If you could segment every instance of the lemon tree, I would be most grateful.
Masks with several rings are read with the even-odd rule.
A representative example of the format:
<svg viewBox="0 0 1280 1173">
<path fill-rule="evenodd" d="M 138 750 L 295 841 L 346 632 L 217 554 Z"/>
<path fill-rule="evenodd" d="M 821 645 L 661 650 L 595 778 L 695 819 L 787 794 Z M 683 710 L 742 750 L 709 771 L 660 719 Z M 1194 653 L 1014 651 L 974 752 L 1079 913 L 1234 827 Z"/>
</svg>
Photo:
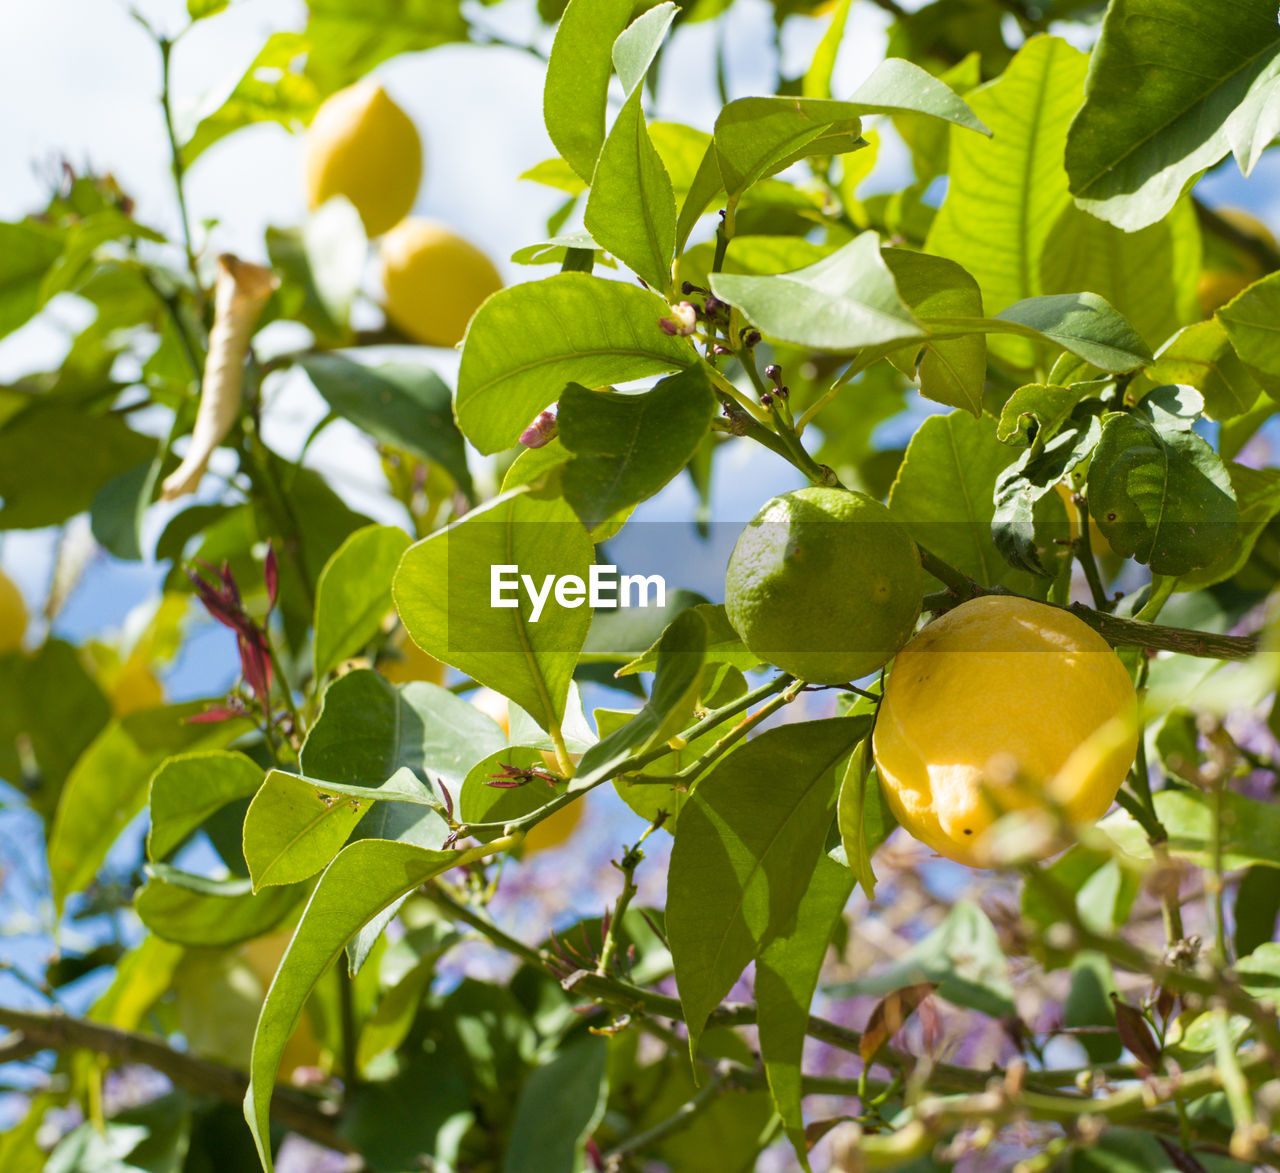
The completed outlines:
<svg viewBox="0 0 1280 1173">
<path fill-rule="evenodd" d="M 111 85 L 160 80 L 156 115 L 132 128 L 148 166 L 105 140 L 71 159 L 0 226 L 0 921 L 4 1173 L 333 1168 L 489 1173 L 1015 1170 L 1019 1173 L 1243 1173 L 1280 1165 L 1279 972 L 1280 264 L 1270 192 L 1280 79 L 1275 2 L 996 0 L 665 2 L 622 0 L 311 0 L 281 11 L 195 0 L 135 23 Z M 20 42 L 89 70 L 110 50 L 73 24 Z M 38 124 L 108 127 L 70 88 Z M 195 94 L 247 37 L 242 76 Z M 29 4 L 22 29 L 56 17 Z"/>
</svg>

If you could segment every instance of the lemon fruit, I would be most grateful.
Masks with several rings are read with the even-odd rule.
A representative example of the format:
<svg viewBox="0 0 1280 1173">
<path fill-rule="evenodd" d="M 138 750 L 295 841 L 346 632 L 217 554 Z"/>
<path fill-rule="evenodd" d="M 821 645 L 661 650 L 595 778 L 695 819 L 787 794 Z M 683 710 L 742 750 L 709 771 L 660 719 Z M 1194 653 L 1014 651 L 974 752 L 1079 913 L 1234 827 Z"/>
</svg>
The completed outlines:
<svg viewBox="0 0 1280 1173">
<path fill-rule="evenodd" d="M 1256 257 L 1235 243 L 1226 241 L 1214 235 L 1207 235 L 1205 266 L 1198 279 L 1197 294 L 1205 318 L 1210 317 L 1220 308 L 1266 274 L 1267 269 Z M 1219 217 L 1240 232 L 1273 250 L 1280 248 L 1280 244 L 1267 225 L 1243 209 L 1226 207 L 1217 210 Z"/>
<path fill-rule="evenodd" d="M 912 634 L 921 609 L 922 585 L 919 554 L 912 540 L 878 500 L 864 494 L 835 488 L 810 486 L 769 500 L 741 533 L 730 559 L 726 575 L 726 609 L 730 622 L 754 655 L 801 679 L 822 685 L 855 680 L 883 666 Z"/>
<path fill-rule="evenodd" d="M 343 195 L 355 206 L 370 237 L 381 235 L 408 215 L 415 201 L 422 175 L 422 145 L 414 123 L 377 83 L 365 80 L 333 94 L 320 105 L 307 132 L 305 154 L 305 183 L 309 207 L 314 210 L 334 196 Z"/>
<path fill-rule="evenodd" d="M 164 688 L 145 661 L 138 657 L 131 657 L 122 667 L 114 679 L 109 690 L 112 712 L 117 717 L 122 717 L 138 711 L 163 705 L 165 701 Z"/>
<path fill-rule="evenodd" d="M 0 570 L 0 655 L 11 653 L 21 649 L 24 635 L 27 627 L 28 615 L 24 597 L 14 582 Z"/>
<path fill-rule="evenodd" d="M 487 255 L 440 223 L 412 217 L 397 225 L 379 244 L 386 312 L 394 324 L 408 335 L 423 344 L 451 348 L 461 341 L 472 316 L 488 297 L 502 288 L 502 279 Z"/>
<path fill-rule="evenodd" d="M 1128 673 L 1110 646 L 1086 624 L 1065 610 L 1018 597 L 992 595 L 965 602 L 931 624 L 897 654 L 879 711 L 873 738 L 874 757 L 887 804 L 908 832 L 944 857 L 972 866 L 992 866 L 991 845 L 984 834 L 1005 811 L 1061 811 L 1074 825 L 1092 823 L 1107 811 L 1137 752 L 1136 695 Z M 1061 845 L 1046 843 L 1044 855 Z"/>
<path fill-rule="evenodd" d="M 393 683 L 402 684 L 417 681 L 424 681 L 442 686 L 446 675 L 446 665 L 421 649 L 406 634 L 394 641 L 389 656 L 379 661 L 378 666 L 384 677 Z"/>
</svg>

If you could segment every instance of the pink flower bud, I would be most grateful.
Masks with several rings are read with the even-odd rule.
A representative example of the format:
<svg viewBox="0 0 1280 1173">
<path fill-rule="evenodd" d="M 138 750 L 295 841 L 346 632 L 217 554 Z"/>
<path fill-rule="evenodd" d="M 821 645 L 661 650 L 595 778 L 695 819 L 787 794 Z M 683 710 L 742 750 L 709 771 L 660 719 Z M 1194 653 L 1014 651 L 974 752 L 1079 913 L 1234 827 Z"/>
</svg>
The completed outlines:
<svg viewBox="0 0 1280 1173">
<path fill-rule="evenodd" d="M 659 320 L 659 325 L 663 332 L 669 335 L 689 336 L 694 333 L 697 321 L 697 310 L 692 304 L 686 301 L 678 304 L 673 310 L 670 318 L 664 317 Z"/>
<path fill-rule="evenodd" d="M 549 410 L 544 410 L 535 419 L 521 434 L 519 442 L 527 448 L 539 448 L 544 446 L 558 435 L 558 425 L 555 413 Z"/>
</svg>

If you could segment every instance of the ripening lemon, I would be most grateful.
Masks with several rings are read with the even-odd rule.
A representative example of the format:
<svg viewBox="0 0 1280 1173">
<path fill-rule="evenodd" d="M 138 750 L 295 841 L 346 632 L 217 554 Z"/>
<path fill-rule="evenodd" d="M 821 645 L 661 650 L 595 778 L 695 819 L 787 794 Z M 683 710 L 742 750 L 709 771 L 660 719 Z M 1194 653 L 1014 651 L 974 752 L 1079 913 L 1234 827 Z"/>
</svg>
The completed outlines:
<svg viewBox="0 0 1280 1173">
<path fill-rule="evenodd" d="M 878 715 L 873 740 L 874 758 L 888 806 L 908 832 L 943 856 L 974 867 L 991 866 L 990 845 L 983 835 L 1007 811 L 1059 808 L 1073 824 L 1088 824 L 1107 811 L 1136 754 L 1135 692 L 1126 669 L 1103 638 L 1068 611 L 1018 597 L 992 595 L 965 602 L 926 627 L 896 657 Z M 1044 855 L 1062 845 L 1045 845 Z"/>
<path fill-rule="evenodd" d="M 333 94 L 320 105 L 307 132 L 305 153 L 305 181 L 309 207 L 314 210 L 333 196 L 343 195 L 355 206 L 370 237 L 379 236 L 402 220 L 412 209 L 422 177 L 422 144 L 413 122 L 376 82 L 365 80 Z"/>
<path fill-rule="evenodd" d="M 451 348 L 461 341 L 472 317 L 488 297 L 502 288 L 502 278 L 486 254 L 442 224 L 421 218 L 410 218 L 397 225 L 379 244 L 386 313 L 402 331 L 423 344 Z"/>
<path fill-rule="evenodd" d="M 424 681 L 439 685 L 443 684 L 446 673 L 446 665 L 421 649 L 411 638 L 402 633 L 400 638 L 394 640 L 389 655 L 378 661 L 378 667 L 385 678 L 393 683 L 402 684 L 417 681 Z"/>
<path fill-rule="evenodd" d="M 28 617 L 25 601 L 21 591 L 9 577 L 0 570 L 0 656 L 20 650 L 26 629 Z"/>
<path fill-rule="evenodd" d="M 822 684 L 842 683 L 859 678 L 883 666 L 912 634 L 921 609 L 922 587 L 919 554 L 911 538 L 880 502 L 864 494 L 835 488 L 809 487 L 770 499 L 742 532 L 733 551 L 726 574 L 726 607 L 729 621 L 754 655 L 806 681 Z"/>
</svg>

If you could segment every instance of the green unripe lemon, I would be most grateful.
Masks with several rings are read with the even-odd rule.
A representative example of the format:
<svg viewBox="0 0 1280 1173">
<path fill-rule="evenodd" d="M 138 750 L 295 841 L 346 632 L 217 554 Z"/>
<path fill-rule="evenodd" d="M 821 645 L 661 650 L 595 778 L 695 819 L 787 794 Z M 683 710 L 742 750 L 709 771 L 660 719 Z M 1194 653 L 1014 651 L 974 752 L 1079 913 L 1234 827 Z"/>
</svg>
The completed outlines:
<svg viewBox="0 0 1280 1173">
<path fill-rule="evenodd" d="M 731 624 L 755 656 L 813 684 L 835 684 L 857 679 L 883 666 L 912 635 L 921 610 L 922 582 L 919 554 L 912 539 L 878 500 L 864 494 L 836 488 L 809 487 L 769 500 L 742 532 L 730 558 L 726 579 L 726 610 Z"/>
</svg>

